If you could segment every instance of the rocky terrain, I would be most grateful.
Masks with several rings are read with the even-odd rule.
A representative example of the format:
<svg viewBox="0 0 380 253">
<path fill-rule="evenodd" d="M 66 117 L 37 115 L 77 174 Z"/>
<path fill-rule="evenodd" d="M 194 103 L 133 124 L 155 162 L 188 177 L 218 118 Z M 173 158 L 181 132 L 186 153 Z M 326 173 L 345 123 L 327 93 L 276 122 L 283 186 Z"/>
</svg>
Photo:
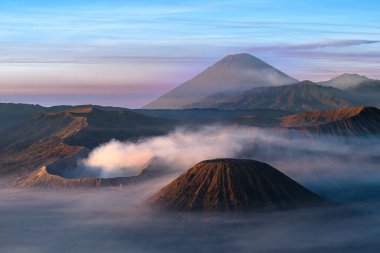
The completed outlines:
<svg viewBox="0 0 380 253">
<path fill-rule="evenodd" d="M 359 136 L 363 137 L 378 136 L 380 135 L 380 110 L 375 107 L 354 107 L 352 108 L 324 111 L 305 112 L 288 116 L 282 118 L 281 125 L 285 127 L 312 134 L 336 136 Z"/>
<path fill-rule="evenodd" d="M 7 128 L 1 129 L 0 133 L 2 137 L 0 141 L 0 175 L 10 175 L 16 177 L 23 176 L 46 165 L 50 165 L 56 162 L 79 154 L 86 155 L 90 149 L 111 139 L 128 140 L 132 141 L 145 136 L 161 135 L 167 133 L 172 127 L 172 122 L 147 116 L 126 110 L 116 111 L 106 111 L 90 107 L 84 107 L 60 112 L 52 112 L 36 115 L 31 119 Z"/>
<path fill-rule="evenodd" d="M 149 203 L 164 209 L 182 211 L 227 211 L 260 210 L 265 209 L 274 210 L 317 205 L 323 203 L 323 199 L 311 192 L 271 166 L 267 164 L 252 160 L 226 159 L 218 159 L 200 162 L 165 187 L 149 199 Z"/>
<path fill-rule="evenodd" d="M 267 108 L 281 110 L 286 110 L 296 112 L 304 111 L 323 110 L 349 107 L 354 104 L 353 98 L 347 93 L 336 88 L 322 86 L 309 81 L 305 81 L 294 84 L 272 87 L 264 87 L 254 88 L 241 93 L 232 94 L 230 93 L 222 93 L 214 94 L 201 100 L 196 103 L 185 106 L 191 108 L 217 108 L 229 110 L 244 109 Z"/>
</svg>

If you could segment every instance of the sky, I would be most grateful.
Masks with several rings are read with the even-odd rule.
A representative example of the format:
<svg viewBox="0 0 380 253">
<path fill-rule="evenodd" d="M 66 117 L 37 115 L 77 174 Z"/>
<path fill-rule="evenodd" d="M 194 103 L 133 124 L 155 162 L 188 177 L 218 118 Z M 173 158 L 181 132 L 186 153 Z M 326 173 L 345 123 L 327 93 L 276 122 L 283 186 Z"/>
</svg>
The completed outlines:
<svg viewBox="0 0 380 253">
<path fill-rule="evenodd" d="M 350 0 L 292 0 L 178 1 L 64 0 L 60 1 L 26 0 L 0 0 L 0 102 L 20 102 L 46 105 L 67 104 L 98 104 L 137 108 L 184 82 L 226 55 L 245 52 L 253 54 L 296 79 L 318 81 L 326 80 L 344 73 L 356 73 L 380 79 L 380 2 L 369 0 L 356 1 Z"/>
</svg>

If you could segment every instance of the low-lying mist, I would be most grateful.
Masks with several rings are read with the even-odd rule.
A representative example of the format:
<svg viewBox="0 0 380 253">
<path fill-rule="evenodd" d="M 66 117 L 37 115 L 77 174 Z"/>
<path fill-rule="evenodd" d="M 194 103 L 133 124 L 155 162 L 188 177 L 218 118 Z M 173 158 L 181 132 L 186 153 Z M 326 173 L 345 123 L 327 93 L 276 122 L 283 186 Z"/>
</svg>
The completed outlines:
<svg viewBox="0 0 380 253">
<path fill-rule="evenodd" d="M 378 163 L 380 151 L 380 143 L 379 138 L 357 138 L 353 137 L 339 138 L 329 136 L 317 137 L 306 136 L 294 131 L 290 132 L 282 129 L 264 129 L 253 127 L 231 126 L 209 126 L 195 130 L 181 128 L 167 135 L 143 139 L 137 142 L 122 142 L 113 140 L 94 149 L 87 158 L 79 162 L 88 169 L 93 169 L 99 172 L 100 177 L 130 176 L 135 175 L 149 164 L 154 165 L 154 161 L 160 161 L 160 166 L 177 175 L 203 160 L 226 157 L 255 159 L 266 162 L 301 183 L 324 195 L 336 200 L 363 198 L 369 186 L 372 190 L 367 195 L 372 196 L 374 191 L 378 192 L 377 183 L 380 179 L 380 173 Z M 328 190 L 336 190 L 335 194 L 329 194 Z M 347 185 L 356 190 L 347 191 Z M 364 192 L 359 191 L 365 188 Z"/>
<path fill-rule="evenodd" d="M 149 208 L 145 203 L 146 199 L 166 183 L 162 180 L 122 188 L 82 191 L 65 191 L 61 192 L 6 189 L 0 190 L 0 252 L 15 253 L 46 253 L 121 252 L 200 252 L 292 252 L 376 252 L 380 245 L 378 238 L 380 234 L 379 213 L 380 201 L 366 202 L 340 206 L 270 213 L 232 214 L 211 214 L 165 213 Z"/>
<path fill-rule="evenodd" d="M 23 189 L 0 189 L 0 252 L 27 253 L 138 252 L 267 252 L 271 253 L 318 252 L 376 252 L 380 246 L 378 239 L 380 235 L 380 181 L 378 164 L 380 147 L 379 139 L 345 138 L 337 139 L 329 137 L 312 138 L 276 129 L 263 130 L 258 128 L 211 126 L 196 130 L 179 129 L 165 136 L 144 139 L 134 143 L 113 140 L 94 149 L 82 163 L 90 169 L 99 169 L 102 176 L 132 175 L 157 158 L 172 172 L 158 178 L 120 188 L 60 191 Z M 266 162 L 322 196 L 339 204 L 326 207 L 269 213 L 231 214 L 200 214 L 165 212 L 154 209 L 145 203 L 148 198 L 171 181 L 180 173 L 200 161 L 218 157 L 252 158 Z"/>
</svg>

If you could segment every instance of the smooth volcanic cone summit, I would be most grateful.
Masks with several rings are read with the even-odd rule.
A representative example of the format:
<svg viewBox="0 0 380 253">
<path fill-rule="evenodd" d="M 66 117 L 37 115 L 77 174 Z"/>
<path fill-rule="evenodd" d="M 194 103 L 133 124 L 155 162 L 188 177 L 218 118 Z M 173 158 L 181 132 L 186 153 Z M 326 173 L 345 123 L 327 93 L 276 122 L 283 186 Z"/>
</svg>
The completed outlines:
<svg viewBox="0 0 380 253">
<path fill-rule="evenodd" d="M 252 55 L 245 53 L 240 54 L 229 55 L 220 60 L 210 67 L 198 75 L 150 103 L 144 106 L 145 109 L 175 109 L 186 108 L 202 99 L 214 94 L 224 92 L 231 93 L 238 93 L 246 91 L 256 87 L 269 86 L 276 86 L 290 84 L 298 82 L 298 81 Z"/>
<path fill-rule="evenodd" d="M 253 160 L 237 159 L 218 159 L 214 160 L 209 160 L 198 163 L 150 198 L 149 203 L 160 208 L 169 210 L 188 211 L 233 211 L 256 210 L 277 210 L 301 207 L 315 206 L 324 202 L 322 198 L 311 192 L 279 171 L 267 164 Z"/>
</svg>

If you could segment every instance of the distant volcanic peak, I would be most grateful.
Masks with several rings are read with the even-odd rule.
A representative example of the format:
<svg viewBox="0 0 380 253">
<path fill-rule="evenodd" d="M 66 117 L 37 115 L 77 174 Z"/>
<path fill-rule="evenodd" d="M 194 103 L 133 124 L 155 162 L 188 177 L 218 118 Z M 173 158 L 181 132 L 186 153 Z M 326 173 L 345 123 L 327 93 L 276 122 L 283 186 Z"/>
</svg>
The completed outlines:
<svg viewBox="0 0 380 253">
<path fill-rule="evenodd" d="M 345 73 L 343 74 L 331 79 L 331 80 L 344 79 L 348 78 L 349 79 L 366 80 L 370 80 L 369 78 L 363 75 L 349 73 Z"/>
<path fill-rule="evenodd" d="M 220 92 L 228 90 L 238 91 L 260 86 L 265 86 L 282 85 L 297 82 L 297 80 L 288 76 L 280 71 L 261 60 L 249 54 L 243 54 L 229 55 L 220 60 L 194 78 L 184 84 L 185 86 L 193 85 L 198 88 L 208 87 L 202 92 L 210 93 L 207 89 L 211 89 L 212 93 Z"/>
<path fill-rule="evenodd" d="M 266 209 L 273 210 L 307 206 L 321 203 L 322 199 L 272 167 L 264 163 L 251 160 L 237 159 L 218 159 L 200 162 L 190 169 L 160 191 L 150 198 L 149 203 L 165 209 L 184 211 L 230 211 L 257 210 Z"/>
<path fill-rule="evenodd" d="M 338 88 L 345 89 L 352 88 L 364 82 L 370 81 L 373 79 L 368 78 L 368 77 L 356 74 L 350 74 L 346 73 L 331 79 L 332 80 L 321 82 L 319 83 L 326 86 L 332 86 Z"/>
<path fill-rule="evenodd" d="M 224 64 L 241 66 L 248 67 L 246 66 L 255 67 L 264 67 L 271 68 L 271 66 L 258 58 L 250 54 L 246 53 L 240 53 L 242 54 L 238 54 L 228 55 L 216 63 L 215 64 L 215 65 L 220 64 Z"/>
<path fill-rule="evenodd" d="M 349 119 L 355 117 L 360 116 L 364 116 L 366 115 L 371 117 L 375 115 L 380 115 L 380 110 L 375 107 L 369 107 L 362 106 L 358 107 L 346 108 L 334 110 L 304 112 L 288 116 L 282 118 L 282 126 L 291 127 L 310 125 L 324 124 L 336 121 L 340 121 Z"/>
<path fill-rule="evenodd" d="M 256 87 L 267 86 L 276 86 L 294 83 L 298 81 L 250 54 L 238 54 L 236 55 L 229 55 L 220 60 L 190 80 L 182 84 L 144 107 L 148 109 L 179 109 L 184 108 L 199 101 L 208 96 L 218 93 L 228 92 L 237 93 L 243 92 Z"/>
</svg>

